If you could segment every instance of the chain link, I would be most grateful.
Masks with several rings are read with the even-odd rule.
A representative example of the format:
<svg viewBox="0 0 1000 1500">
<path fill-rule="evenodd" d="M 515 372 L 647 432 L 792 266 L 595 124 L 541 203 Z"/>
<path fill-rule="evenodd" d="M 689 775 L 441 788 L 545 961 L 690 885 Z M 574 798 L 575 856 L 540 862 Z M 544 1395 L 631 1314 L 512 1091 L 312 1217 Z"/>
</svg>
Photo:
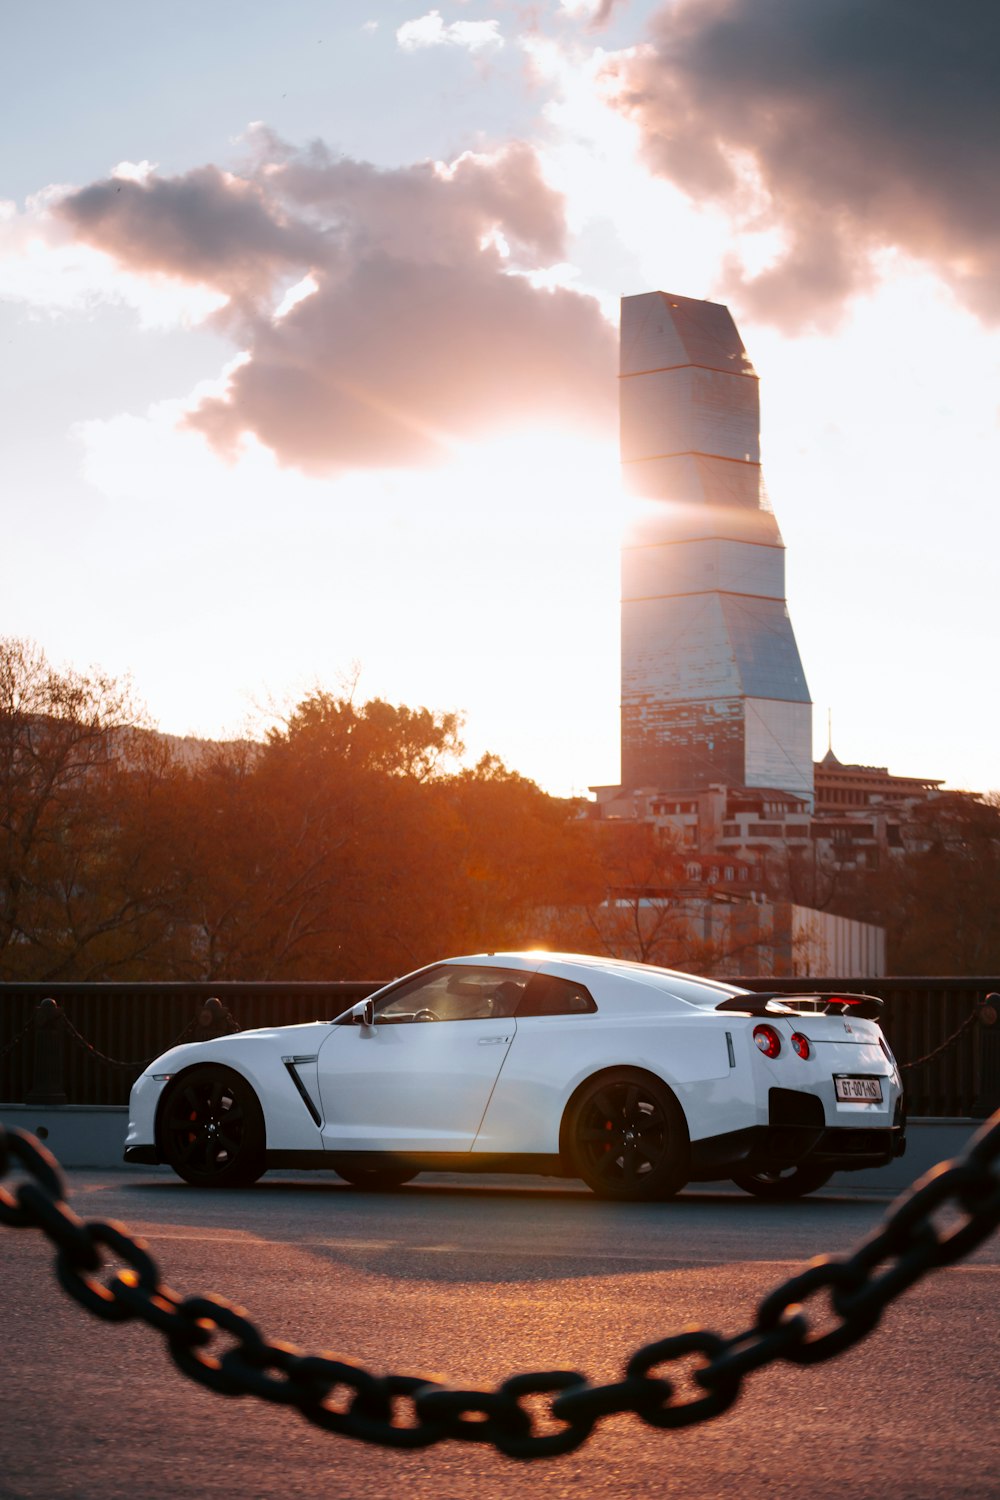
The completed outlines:
<svg viewBox="0 0 1000 1500">
<path fill-rule="evenodd" d="M 972 1012 L 952 1033 L 930 1052 L 916 1059 L 900 1065 L 899 1071 L 903 1073 L 922 1065 L 937 1057 L 946 1050 L 962 1035 L 981 1018 L 981 1014 L 987 1002 L 981 1003 Z"/>
<path fill-rule="evenodd" d="M 695 1327 L 646 1345 L 630 1356 L 621 1381 L 595 1386 L 580 1372 L 562 1370 L 518 1373 L 493 1389 L 457 1389 L 422 1374 L 376 1375 L 351 1361 L 333 1354 L 308 1354 L 285 1342 L 267 1341 L 246 1312 L 214 1295 L 184 1297 L 164 1285 L 149 1247 L 118 1222 L 83 1221 L 67 1206 L 60 1166 L 36 1138 L 23 1131 L 0 1129 L 0 1225 L 39 1228 L 56 1248 L 56 1274 L 64 1290 L 90 1312 L 107 1321 L 141 1320 L 165 1336 L 172 1360 L 187 1377 L 224 1396 L 248 1395 L 293 1408 L 317 1428 L 397 1450 L 423 1448 L 447 1440 L 490 1444 L 509 1457 L 527 1460 L 566 1453 L 584 1444 L 601 1418 L 628 1411 L 653 1428 L 677 1429 L 712 1420 L 738 1400 L 744 1377 L 779 1360 L 807 1366 L 835 1357 L 875 1329 L 886 1306 L 925 1275 L 969 1255 L 1000 1223 L 1000 1110 L 979 1132 L 962 1158 L 936 1166 L 895 1202 L 881 1228 L 845 1257 L 820 1256 L 762 1298 L 753 1326 L 729 1337 Z M 16 1162 L 28 1177 L 13 1192 L 2 1184 Z M 104 1250 L 126 1264 L 103 1280 Z M 543 1422 L 523 1402 L 528 1397 L 546 1398 Z M 684 1382 L 669 1367 L 696 1360 Z M 940 1228 L 936 1220 L 944 1208 L 959 1219 Z"/>
<path fill-rule="evenodd" d="M 144 1059 L 128 1060 L 117 1060 L 103 1053 L 83 1036 L 61 1008 L 59 1014 L 65 1030 L 75 1044 L 99 1062 L 111 1067 L 123 1069 L 140 1069 L 148 1066 L 166 1051 L 180 1044 L 199 1028 L 199 1018 L 195 1017 L 172 1042 L 155 1054 Z"/>
<path fill-rule="evenodd" d="M 203 1005 L 198 1014 L 187 1024 L 176 1038 L 156 1053 L 143 1059 L 123 1060 L 114 1058 L 104 1053 L 86 1038 L 72 1022 L 60 1006 L 57 1010 L 58 1020 L 73 1043 L 96 1061 L 113 1068 L 125 1070 L 143 1069 L 148 1066 L 166 1051 L 181 1044 L 199 1030 L 208 1031 L 202 1025 L 201 1018 L 205 1009 Z M 4 1058 L 29 1036 L 36 1024 L 36 1014 L 32 1015 L 20 1032 L 0 1049 L 0 1059 Z M 226 1024 L 230 1032 L 237 1032 L 242 1029 L 228 1008 L 219 1004 L 219 1015 Z"/>
<path fill-rule="evenodd" d="M 159 1053 L 150 1058 L 131 1060 L 121 1060 L 112 1058 L 102 1052 L 83 1036 L 61 1009 L 59 1013 L 65 1031 L 76 1046 L 98 1061 L 108 1066 L 123 1069 L 132 1069 L 143 1068 L 149 1065 Z"/>
<path fill-rule="evenodd" d="M 34 1026 L 35 1020 L 33 1014 L 21 1031 L 3 1046 L 0 1050 L 0 1060 L 8 1055 L 23 1041 Z"/>
</svg>

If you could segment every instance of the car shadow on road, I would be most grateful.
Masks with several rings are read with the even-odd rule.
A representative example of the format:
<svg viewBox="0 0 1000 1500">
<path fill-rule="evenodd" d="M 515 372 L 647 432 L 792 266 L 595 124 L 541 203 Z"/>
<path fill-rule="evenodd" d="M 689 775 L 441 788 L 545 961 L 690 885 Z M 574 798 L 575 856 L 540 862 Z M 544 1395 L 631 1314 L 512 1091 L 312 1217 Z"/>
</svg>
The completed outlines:
<svg viewBox="0 0 1000 1500">
<path fill-rule="evenodd" d="M 891 1195 L 837 1193 L 830 1191 L 788 1201 L 759 1199 L 734 1187 L 711 1184 L 691 1184 L 673 1198 L 649 1202 L 617 1202 L 599 1197 L 572 1179 L 558 1181 L 558 1185 L 517 1183 L 500 1180 L 463 1180 L 463 1174 L 426 1174 L 404 1185 L 391 1188 L 361 1188 L 331 1176 L 267 1176 L 249 1188 L 210 1191 L 187 1184 L 174 1176 L 128 1182 L 123 1192 L 175 1193 L 191 1200 L 226 1202 L 251 1197 L 258 1200 L 285 1195 L 319 1196 L 344 1195 L 355 1201 L 394 1201 L 424 1199 L 464 1199 L 572 1203 L 615 1210 L 641 1209 L 667 1211 L 680 1205 L 729 1205 L 771 1212 L 829 1211 L 850 1204 L 879 1204 L 891 1201 Z"/>
</svg>

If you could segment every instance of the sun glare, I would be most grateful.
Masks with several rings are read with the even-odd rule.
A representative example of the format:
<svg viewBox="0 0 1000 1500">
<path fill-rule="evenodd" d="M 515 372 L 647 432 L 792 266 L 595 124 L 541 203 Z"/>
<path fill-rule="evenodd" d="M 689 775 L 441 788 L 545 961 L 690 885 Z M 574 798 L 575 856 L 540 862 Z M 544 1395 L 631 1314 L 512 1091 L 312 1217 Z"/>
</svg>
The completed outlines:
<svg viewBox="0 0 1000 1500">
<path fill-rule="evenodd" d="M 456 505 L 468 506 L 470 484 L 478 501 L 530 523 L 532 531 L 542 535 L 593 526 L 603 532 L 618 525 L 622 503 L 617 455 L 613 442 L 599 442 L 573 434 L 541 429 L 508 434 L 461 447 L 454 462 L 437 475 L 441 493 L 453 492 Z"/>
</svg>

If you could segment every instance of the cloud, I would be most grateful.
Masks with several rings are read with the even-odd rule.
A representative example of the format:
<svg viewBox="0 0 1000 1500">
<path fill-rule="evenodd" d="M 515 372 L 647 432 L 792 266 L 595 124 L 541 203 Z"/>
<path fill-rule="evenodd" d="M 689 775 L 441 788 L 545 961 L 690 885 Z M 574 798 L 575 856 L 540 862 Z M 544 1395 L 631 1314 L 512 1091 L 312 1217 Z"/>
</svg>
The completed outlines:
<svg viewBox="0 0 1000 1500">
<path fill-rule="evenodd" d="M 561 0 L 560 9 L 574 19 L 581 18 L 587 21 L 591 31 L 600 29 L 608 24 L 614 11 L 623 0 Z"/>
<path fill-rule="evenodd" d="M 1000 159 L 1000 10 L 975 0 L 878 0 L 684 0 L 659 11 L 648 46 L 619 59 L 620 103 L 641 126 L 647 163 L 693 196 L 725 201 L 747 226 L 777 225 L 784 241 L 775 260 L 752 278 L 731 262 L 728 286 L 743 277 L 742 305 L 750 312 L 792 328 L 831 321 L 851 296 L 877 281 L 879 253 L 891 248 L 932 264 L 968 306 L 989 322 L 1000 319 L 1000 197 L 995 190 Z"/>
<path fill-rule="evenodd" d="M 564 254 L 563 200 L 544 183 L 534 152 L 519 144 L 491 155 L 467 153 L 449 165 L 428 162 L 389 171 L 335 155 L 319 144 L 299 153 L 262 132 L 257 136 L 258 159 L 242 178 L 205 166 L 182 177 L 104 182 L 67 196 L 60 211 L 76 233 L 130 271 L 172 276 L 228 295 L 228 306 L 216 315 L 247 356 L 233 367 L 223 388 L 198 398 L 186 419 L 221 452 L 236 454 L 248 436 L 267 446 L 285 464 L 316 475 L 354 468 L 391 468 L 436 461 L 476 436 L 542 423 L 612 428 L 614 335 L 593 298 L 544 280 Z"/>
<path fill-rule="evenodd" d="M 110 304 L 127 305 L 136 311 L 143 329 L 189 326 L 203 322 L 226 303 L 227 297 L 206 287 L 155 274 L 134 274 L 115 264 L 107 255 L 78 240 L 60 211 L 68 189 L 64 186 L 54 186 L 30 197 L 21 211 L 13 202 L 0 202 L 0 297 L 38 314 L 54 315 L 91 312 L 97 306 Z"/>
<path fill-rule="evenodd" d="M 239 297 L 259 295 L 277 275 L 321 252 L 321 237 L 304 222 L 286 222 L 259 185 L 207 165 L 175 178 L 117 176 L 66 196 L 58 210 L 80 240 L 110 254 L 131 269 L 144 272 L 160 272 L 224 290 Z"/>
<path fill-rule="evenodd" d="M 403 50 L 414 50 L 437 46 L 456 46 L 474 52 L 489 48 L 498 49 L 504 47 L 504 41 L 499 32 L 499 21 L 492 19 L 477 22 L 463 21 L 445 23 L 439 11 L 433 10 L 425 16 L 403 23 L 396 32 L 397 43 Z"/>
</svg>

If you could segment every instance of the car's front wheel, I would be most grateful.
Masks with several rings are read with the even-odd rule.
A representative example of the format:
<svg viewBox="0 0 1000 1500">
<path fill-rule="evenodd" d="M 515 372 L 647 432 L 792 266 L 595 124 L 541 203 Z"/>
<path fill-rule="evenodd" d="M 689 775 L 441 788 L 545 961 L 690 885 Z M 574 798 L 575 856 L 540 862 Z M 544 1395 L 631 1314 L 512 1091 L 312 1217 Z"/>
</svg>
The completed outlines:
<svg viewBox="0 0 1000 1500">
<path fill-rule="evenodd" d="M 773 1172 L 738 1172 L 733 1174 L 732 1181 L 747 1192 L 760 1197 L 775 1200 L 792 1200 L 806 1195 L 825 1185 L 833 1175 L 832 1171 L 816 1166 L 800 1165 Z"/>
<path fill-rule="evenodd" d="M 577 1173 L 598 1196 L 619 1200 L 654 1200 L 672 1197 L 687 1182 L 690 1151 L 688 1132 L 681 1107 L 666 1087 L 643 1073 L 621 1068 L 597 1078 L 583 1088 L 573 1105 L 568 1128 L 572 1159 Z"/>
<path fill-rule="evenodd" d="M 163 1157 L 176 1173 L 189 1183 L 201 1187 L 231 1188 L 249 1186 L 265 1172 L 265 1126 L 261 1106 L 251 1085 L 238 1074 L 220 1066 L 207 1064 L 182 1075 L 168 1087 L 161 1109 L 159 1136 Z"/>
</svg>

